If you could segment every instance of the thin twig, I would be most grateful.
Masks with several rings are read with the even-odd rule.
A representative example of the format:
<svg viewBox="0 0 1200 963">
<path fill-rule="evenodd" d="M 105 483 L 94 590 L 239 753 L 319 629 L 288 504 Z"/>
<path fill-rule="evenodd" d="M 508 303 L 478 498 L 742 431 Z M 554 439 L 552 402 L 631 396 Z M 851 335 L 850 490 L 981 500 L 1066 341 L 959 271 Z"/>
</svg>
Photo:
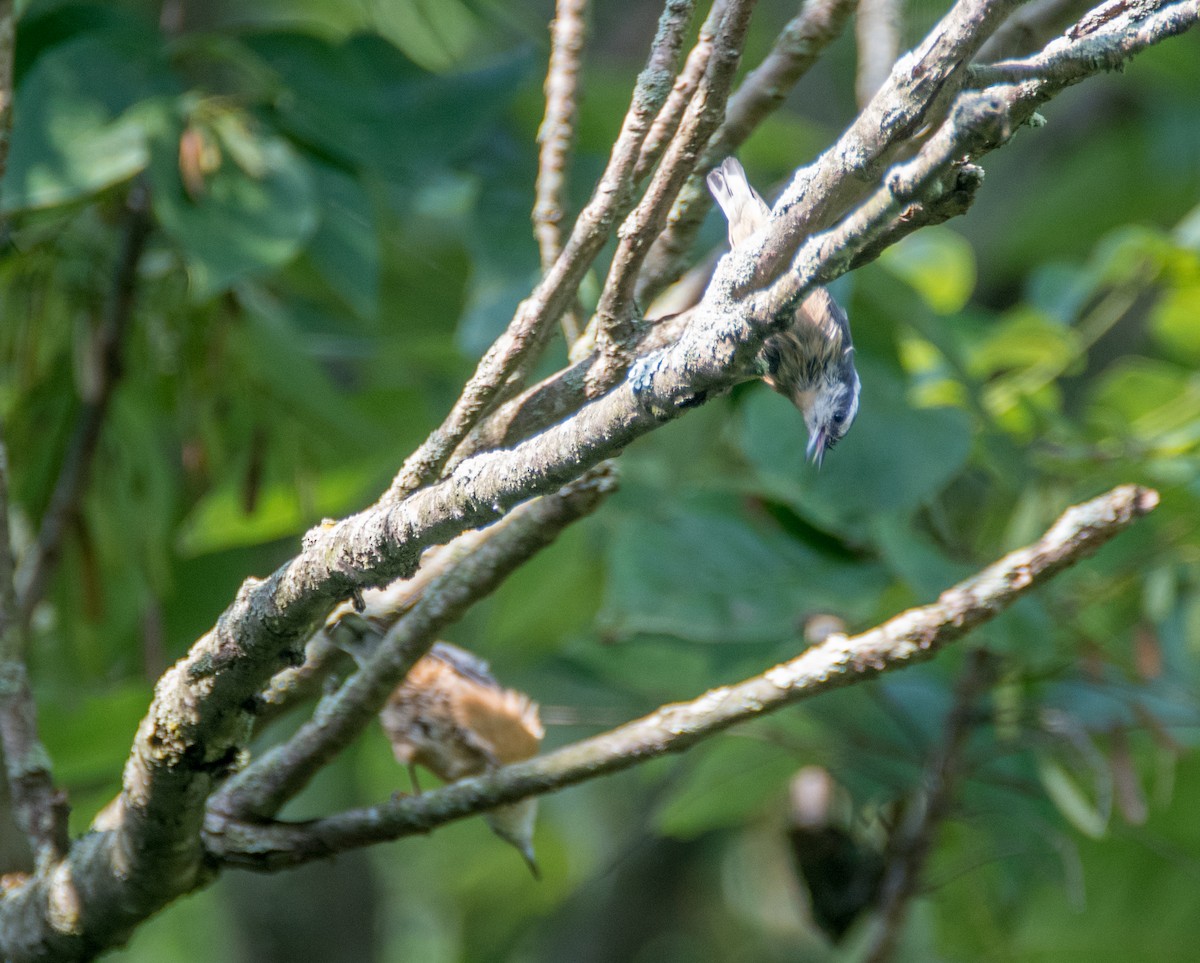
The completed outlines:
<svg viewBox="0 0 1200 963">
<path fill-rule="evenodd" d="M 745 325 L 770 325 L 772 317 L 785 317 L 813 288 L 878 255 L 884 248 L 925 223 L 936 223 L 965 212 L 982 182 L 982 169 L 961 160 L 966 155 L 978 157 L 1004 143 L 1040 103 L 1085 74 L 1110 66 L 1110 60 L 1084 49 L 1073 61 L 1070 79 L 1005 86 L 983 92 L 965 94 L 935 135 L 925 141 L 916 157 L 893 170 L 886 185 L 836 227 L 809 239 L 771 290 L 729 307 L 726 320 L 713 328 L 712 312 L 722 311 L 721 278 L 708 291 L 709 307 L 669 319 L 670 338 L 644 338 L 638 352 L 647 361 L 636 382 L 640 401 L 659 416 L 669 417 L 673 404 L 692 404 L 698 392 L 713 387 L 738 365 L 724 350 L 712 353 L 713 343 L 751 355 L 755 345 L 746 340 Z M 591 357 L 505 405 L 479 445 L 509 447 L 541 430 L 557 434 L 573 422 L 565 420 L 588 394 L 586 383 L 598 359 Z M 1127 16 L 1112 22 L 1095 42 L 1119 46 L 1125 59 L 1151 44 L 1188 28 L 1197 20 L 1197 9 L 1183 4 L 1151 14 L 1134 30 Z M 745 248 L 721 262 L 725 278 L 756 280 L 761 269 L 754 251 Z M 658 371 L 690 369 L 689 389 L 648 391 Z M 594 401 L 594 417 L 609 406 L 616 396 Z M 709 382 L 702 369 L 727 372 Z M 774 230 L 787 230 L 785 222 L 773 222 Z M 670 350 L 652 353 L 664 343 Z M 698 356 L 707 345 L 707 357 Z M 664 396 L 677 400 L 664 404 Z"/>
<path fill-rule="evenodd" d="M 6 662 L 15 656 L 20 656 L 20 648 L 11 643 L 10 634 L 17 624 L 16 611 L 16 597 L 14 580 L 15 568 L 9 521 L 9 467 L 7 449 L 3 435 L 0 433 L 0 658 Z"/>
<path fill-rule="evenodd" d="M 968 84 L 976 89 L 1000 85 L 1017 85 L 1020 91 L 1011 95 L 1011 101 L 1034 104 L 1102 70 L 1119 70 L 1127 60 L 1147 47 L 1191 28 L 1197 20 L 1197 4 L 1192 0 L 1170 3 L 1131 4 L 1124 0 L 1110 0 L 1079 21 L 1064 35 L 1053 40 L 1042 50 L 1025 58 L 971 67 Z"/>
<path fill-rule="evenodd" d="M 617 361 L 614 374 L 622 372 L 630 357 L 629 351 L 634 333 L 632 323 L 636 310 L 634 291 L 638 273 L 651 245 L 665 225 L 668 213 L 686 179 L 694 170 L 697 158 L 723 119 L 725 104 L 737 70 L 755 0 L 726 0 L 722 19 L 715 30 L 705 72 L 680 126 L 641 201 L 623 224 L 619 233 L 620 238 L 596 312 L 598 341 L 601 351 Z"/>
<path fill-rule="evenodd" d="M 953 799 L 963 765 L 964 751 L 973 728 L 977 700 L 991 686 L 995 661 L 985 648 L 976 648 L 969 653 L 967 663 L 958 680 L 951 707 L 946 719 L 941 743 L 931 757 L 925 769 L 921 787 L 907 803 L 904 815 L 890 842 L 879 893 L 879 904 L 863 963 L 883 963 L 891 957 L 912 900 L 919 890 L 924 869 L 942 823 L 951 813 Z"/>
<path fill-rule="evenodd" d="M 292 866 L 351 848 L 421 832 L 491 807 L 556 790 L 687 748 L 735 724 L 757 718 L 806 698 L 932 658 L 940 649 L 1001 612 L 1014 601 L 1088 555 L 1156 506 L 1157 493 L 1137 486 L 1122 486 L 1086 503 L 1072 507 L 1034 544 L 1014 552 L 942 594 L 936 603 L 908 611 L 859 636 L 835 635 L 791 660 L 743 682 L 712 690 L 693 701 L 665 706 L 646 717 L 524 763 L 508 766 L 488 776 L 463 780 L 431 792 L 304 823 L 249 823 L 210 813 L 205 830 L 209 855 L 222 862 L 266 871 Z"/>
<path fill-rule="evenodd" d="M 257 700 L 254 723 L 256 736 L 270 724 L 289 711 L 306 701 L 317 697 L 330 677 L 354 665 L 350 653 L 334 642 L 326 631 L 322 629 L 309 641 L 305 649 L 305 660 L 301 665 L 284 669 L 274 675 L 266 688 Z"/>
<path fill-rule="evenodd" d="M 677 78 L 671 94 L 657 116 L 644 143 L 635 172 L 635 179 L 639 182 L 652 172 L 676 134 L 700 84 L 707 72 L 716 31 L 725 16 L 728 0 L 713 0 L 709 13 L 699 32 L 697 40 Z M 600 319 L 599 315 L 594 315 L 582 338 L 577 340 L 569 355 L 571 362 L 578 362 L 594 354 L 597 347 L 597 330 Z M 584 383 L 585 393 L 596 394 L 605 378 L 590 374 Z M 601 373 L 610 366 L 604 365 L 599 369 Z"/>
<path fill-rule="evenodd" d="M 896 216 L 889 227 L 874 241 L 863 248 L 851 261 L 851 271 L 874 260 L 886 249 L 921 228 L 938 224 L 966 213 L 984 181 L 984 170 L 977 165 L 965 162 L 952 165 L 942 178 L 941 186 L 930 193 L 929 197 L 917 200 L 903 208 Z"/>
<path fill-rule="evenodd" d="M 521 304 L 505 333 L 490 347 L 445 420 L 407 460 L 380 503 L 392 505 L 437 477 L 457 447 L 483 415 L 488 412 L 510 379 L 524 366 L 529 367 L 544 345 L 549 329 L 570 306 L 591 263 L 607 241 L 618 218 L 629 209 L 634 184 L 633 175 L 649 127 L 671 91 L 685 30 L 693 12 L 695 0 L 667 0 L 645 69 L 639 75 L 629 108 L 606 168 L 589 203 L 581 213 L 559 258 L 528 299 Z"/>
<path fill-rule="evenodd" d="M 728 4 L 727 0 L 714 0 L 704 23 L 666 102 L 656 117 L 644 142 L 635 172 L 635 179 L 640 181 L 652 171 L 675 135 L 687 109 L 707 71 L 716 31 L 724 17 Z"/>
<path fill-rule="evenodd" d="M 935 193 L 953 172 L 962 156 L 974 156 L 1007 142 L 1015 129 L 1008 103 L 989 90 L 960 96 L 948 120 L 922 145 L 915 159 L 891 168 L 884 185 L 834 227 L 811 237 L 800 246 L 788 271 L 766 289 L 750 297 L 751 315 L 757 318 L 786 318 L 817 284 L 828 280 L 827 271 L 812 271 L 813 264 L 829 264 L 833 250 L 844 252 L 843 271 L 853 259 L 893 229 L 896 221 L 911 204 Z"/>
<path fill-rule="evenodd" d="M 54 786 L 50 758 L 38 735 L 36 707 L 24 658 L 30 616 L 41 597 L 58 558 L 65 533 L 80 503 L 114 387 L 120 376 L 120 351 L 132 312 L 137 269 L 149 226 L 145 188 L 135 184 L 128 197 L 122 240 L 101 325 L 96 334 L 89 363 L 90 382 L 34 545 L 20 568 L 13 568 L 8 526 L 7 461 L 0 440 L 0 570 L 0 719 L 0 741 L 4 750 L 6 772 L 17 820 L 29 839 L 39 868 L 51 867 L 68 851 L 66 795 Z M 0 108 L 9 94 L 5 82 L 11 80 L 11 5 L 0 9 Z M 7 111 L 0 126 L 0 169 L 6 157 L 4 131 L 8 121 Z"/>
<path fill-rule="evenodd" d="M 378 637 L 412 609 L 431 587 L 493 536 L 500 529 L 495 525 L 465 532 L 445 545 L 432 548 L 422 556 L 419 570 L 410 578 L 397 581 L 383 588 L 363 590 L 354 601 L 344 603 L 331 613 L 324 626 L 306 643 L 304 663 L 277 672 L 256 702 L 255 729 L 259 733 L 270 722 L 302 701 L 317 695 L 328 676 L 353 662 L 352 655 L 357 656 L 378 642 Z"/>
<path fill-rule="evenodd" d="M 877 182 L 898 148 L 907 144 L 920 127 L 939 115 L 954 98 L 965 80 L 967 64 L 993 31 L 1011 11 L 1019 0 L 959 0 L 917 47 L 902 57 L 882 88 L 839 139 L 816 162 L 797 172 L 775 205 L 773 228 L 755 255 L 760 265 L 752 282 L 781 275 L 798 245 L 806 238 L 828 226 Z"/>
<path fill-rule="evenodd" d="M 713 136 L 672 208 L 666 229 L 653 244 L 638 281 L 636 297 L 638 304 L 647 305 L 666 287 L 680 277 L 699 228 L 713 203 L 704 179 L 712 169 L 738 149 L 767 117 L 782 105 L 788 93 L 838 35 L 855 7 L 856 0 L 806 0 L 799 14 L 786 25 L 770 51 L 759 66 L 749 73 L 728 102 L 724 122 Z"/>
<path fill-rule="evenodd" d="M 887 79 L 900 52 L 901 12 L 897 0 L 859 0 L 856 23 L 856 35 L 858 47 L 858 65 L 855 88 L 857 101 L 860 109 L 866 105 Z"/>
<path fill-rule="evenodd" d="M 578 411 L 595 389 L 605 367 L 598 351 L 593 350 L 588 356 L 532 386 L 520 395 L 508 400 L 481 424 L 455 455 L 449 466 L 452 470 L 463 461 L 479 453 L 512 446 Z M 639 357 L 651 354 L 671 344 L 682 333 L 690 316 L 682 314 L 676 317 L 655 319 L 655 324 L 643 330 L 635 352 Z"/>
<path fill-rule="evenodd" d="M 562 252 L 562 220 L 565 215 L 566 187 L 570 154 L 575 136 L 581 63 L 585 44 L 588 0 L 558 0 L 551 32 L 551 52 L 544 88 L 546 103 L 544 118 L 538 132 L 539 164 L 532 217 L 543 273 L 548 272 Z M 574 305 L 563 314 L 562 324 L 568 347 L 578 338 L 580 331 L 578 308 Z"/>
<path fill-rule="evenodd" d="M 112 397 L 122 373 L 122 349 L 133 311 L 138 268 L 150 228 L 146 187 L 135 182 L 127 199 L 122 233 L 111 285 L 100 325 L 92 340 L 86 364 L 87 377 L 81 406 L 48 504 L 41 521 L 36 541 L 17 572 L 18 616 L 22 627 L 27 626 L 34 609 L 41 600 L 58 559 L 65 534 L 79 509 Z"/>
<path fill-rule="evenodd" d="M 963 165 L 1004 144 L 1021 125 L 1031 121 L 1038 106 L 1066 88 L 1100 71 L 1119 69 L 1125 61 L 1150 46 L 1192 28 L 1200 17 L 1200 4 L 1185 2 L 1130 6 L 1123 0 L 1111 0 L 1097 10 L 1111 9 L 1111 15 L 1090 15 L 1039 53 L 1029 58 L 970 68 L 962 81 L 969 89 L 957 97 L 949 117 L 925 143 L 915 160 L 892 168 L 883 191 L 877 191 L 835 229 L 805 241 L 790 268 L 771 288 L 776 293 L 756 305 L 755 314 L 792 307 L 810 288 L 801 277 L 805 259 L 828 242 L 838 246 L 863 228 L 873 235 L 866 244 L 854 244 L 850 263 L 867 252 L 878 253 L 878 244 L 884 236 L 898 237 L 897 220 L 912 202 L 930 206 L 939 213 L 960 213 L 963 198 L 969 203 L 978 184 L 966 184 L 966 193 L 939 206 L 938 198 L 959 170 L 977 182 L 979 169 Z M 759 252 L 782 250 L 793 242 L 779 239 L 796 225 L 783 199 L 775 209 L 784 216 L 772 218 L 773 231 Z M 892 219 L 890 228 L 879 229 L 873 212 Z M 760 277 L 770 259 L 765 256 L 758 266 Z M 814 174 L 811 181 L 823 181 L 827 174 Z M 778 295 L 791 290 L 791 297 Z M 804 179 L 799 174 L 792 185 Z"/>
<path fill-rule="evenodd" d="M 3 431 L 0 424 L 0 741 L 14 819 L 28 840 L 36 862 L 43 867 L 53 862 L 65 847 L 65 813 L 53 785 L 48 756 L 37 733 L 35 707 L 22 654 L 24 648 L 15 585 L 15 563 L 9 527 L 9 469 Z M 0 0 L 0 182 L 6 169 L 12 113 L 15 14 L 12 0 Z M 6 235 L 7 218 L 0 213 L 0 243 Z"/>
</svg>

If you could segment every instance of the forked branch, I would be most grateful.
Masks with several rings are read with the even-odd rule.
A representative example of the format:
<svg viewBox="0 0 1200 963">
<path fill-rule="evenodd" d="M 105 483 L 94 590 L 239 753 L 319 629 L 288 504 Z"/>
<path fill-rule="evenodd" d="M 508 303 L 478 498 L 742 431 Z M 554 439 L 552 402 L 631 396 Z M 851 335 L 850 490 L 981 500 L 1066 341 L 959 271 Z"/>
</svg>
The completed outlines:
<svg viewBox="0 0 1200 963">
<path fill-rule="evenodd" d="M 297 865 L 355 847 L 427 831 L 445 823 L 503 804 L 556 790 L 632 766 L 667 753 L 681 751 L 720 732 L 815 695 L 930 659 L 946 646 L 997 615 L 1020 597 L 1094 552 L 1157 505 L 1157 492 L 1136 486 L 1121 486 L 1095 499 L 1068 509 L 1037 542 L 1011 553 L 969 579 L 943 592 L 935 603 L 903 613 L 877 627 L 855 636 L 835 635 L 791 660 L 743 682 L 711 690 L 693 701 L 664 706 L 648 716 L 525 763 L 508 766 L 489 776 L 467 779 L 430 792 L 305 823 L 252 823 L 211 813 L 205 827 L 206 845 L 211 856 L 227 864 L 270 870 Z"/>
</svg>

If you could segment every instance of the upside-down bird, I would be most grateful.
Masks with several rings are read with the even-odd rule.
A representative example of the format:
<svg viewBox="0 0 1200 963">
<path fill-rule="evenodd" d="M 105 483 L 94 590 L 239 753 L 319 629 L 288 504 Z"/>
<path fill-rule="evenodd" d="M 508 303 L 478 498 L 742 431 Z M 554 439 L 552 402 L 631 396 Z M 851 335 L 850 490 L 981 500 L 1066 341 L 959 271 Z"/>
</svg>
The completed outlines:
<svg viewBox="0 0 1200 963">
<path fill-rule="evenodd" d="M 398 762 L 407 767 L 415 790 L 419 793 L 415 767 L 420 764 L 446 782 L 490 772 L 502 765 L 527 759 L 537 754 L 544 734 L 537 705 L 522 693 L 502 687 L 491 674 L 488 664 L 469 652 L 445 642 L 438 642 L 416 663 L 390 697 L 379 718 Z M 493 831 L 520 851 L 536 878 L 540 876 L 533 849 L 532 839 L 537 807 L 536 797 L 492 809 L 484 816 Z"/>
<path fill-rule="evenodd" d="M 767 339 L 758 360 L 764 382 L 789 399 L 802 411 L 809 437 L 807 456 L 820 467 L 824 455 L 847 434 L 858 412 L 860 381 L 855 368 L 849 320 L 845 312 L 824 288 L 818 287 L 800 304 L 789 327 Z M 771 209 L 749 184 L 741 164 L 731 156 L 708 175 L 709 188 L 727 218 L 730 245 L 733 249 L 767 224 Z"/>
</svg>

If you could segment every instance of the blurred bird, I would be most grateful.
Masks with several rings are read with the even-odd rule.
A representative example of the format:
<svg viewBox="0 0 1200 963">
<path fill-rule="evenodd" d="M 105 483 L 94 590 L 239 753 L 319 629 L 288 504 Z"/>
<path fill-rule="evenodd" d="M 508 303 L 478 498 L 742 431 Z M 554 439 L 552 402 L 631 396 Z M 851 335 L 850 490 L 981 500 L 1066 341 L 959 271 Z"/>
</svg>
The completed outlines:
<svg viewBox="0 0 1200 963">
<path fill-rule="evenodd" d="M 462 649 L 440 641 L 416 664 L 390 697 L 379 717 L 398 762 L 407 767 L 416 793 L 420 792 L 415 766 L 421 765 L 446 782 L 490 772 L 502 765 L 527 759 L 537 754 L 544 734 L 537 706 L 524 694 L 501 686 L 492 675 L 486 662 Z M 537 808 L 536 797 L 493 809 L 484 815 L 492 831 L 519 850 L 536 878 L 541 878 L 531 844 Z"/>
<path fill-rule="evenodd" d="M 790 784 L 790 824 L 788 832 L 795 869 L 808 891 L 810 908 L 814 923 L 835 943 L 840 942 L 860 916 L 877 902 L 883 881 L 884 859 L 881 845 L 864 826 L 856 825 L 848 810 L 850 804 L 827 770 L 817 766 L 808 766 L 798 772 Z"/>
<path fill-rule="evenodd" d="M 860 383 L 855 367 L 848 316 L 824 288 L 816 288 L 797 309 L 791 327 L 768 338 L 758 359 L 764 381 L 793 402 L 801 411 L 809 434 L 807 457 L 820 467 L 824 456 L 848 432 L 858 412 Z M 731 156 L 708 175 L 708 186 L 728 221 L 730 246 L 734 248 L 766 225 L 771 209 L 748 182 L 743 167 Z"/>
</svg>

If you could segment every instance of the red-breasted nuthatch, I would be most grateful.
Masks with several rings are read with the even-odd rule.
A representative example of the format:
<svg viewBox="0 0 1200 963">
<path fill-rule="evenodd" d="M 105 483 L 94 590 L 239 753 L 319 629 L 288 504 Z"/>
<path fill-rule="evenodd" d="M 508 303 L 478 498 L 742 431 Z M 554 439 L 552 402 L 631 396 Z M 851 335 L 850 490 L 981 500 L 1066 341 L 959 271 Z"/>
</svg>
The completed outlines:
<svg viewBox="0 0 1200 963">
<path fill-rule="evenodd" d="M 809 437 L 807 456 L 819 466 L 824 456 L 848 431 L 858 412 L 860 382 L 854 364 L 852 343 L 848 316 L 824 288 L 816 288 L 798 308 L 791 326 L 767 339 L 759 358 L 763 380 L 794 403 L 802 411 Z M 707 176 L 710 190 L 728 220 L 730 246 L 734 248 L 767 224 L 771 209 L 749 183 L 739 161 L 730 157 Z"/>
<path fill-rule="evenodd" d="M 462 649 L 440 641 L 416 664 L 390 697 L 379 717 L 398 762 L 407 767 L 416 793 L 420 791 L 414 767 L 421 765 L 447 783 L 536 756 L 544 734 L 537 705 L 524 694 L 501 686 L 492 675 L 487 663 Z M 540 875 L 534 855 L 532 839 L 537 807 L 536 797 L 492 809 L 484 815 L 492 831 L 519 850 L 536 878 Z"/>
</svg>

